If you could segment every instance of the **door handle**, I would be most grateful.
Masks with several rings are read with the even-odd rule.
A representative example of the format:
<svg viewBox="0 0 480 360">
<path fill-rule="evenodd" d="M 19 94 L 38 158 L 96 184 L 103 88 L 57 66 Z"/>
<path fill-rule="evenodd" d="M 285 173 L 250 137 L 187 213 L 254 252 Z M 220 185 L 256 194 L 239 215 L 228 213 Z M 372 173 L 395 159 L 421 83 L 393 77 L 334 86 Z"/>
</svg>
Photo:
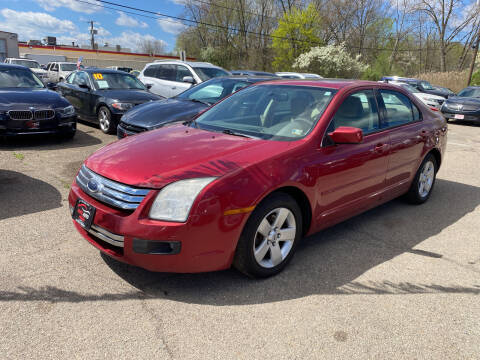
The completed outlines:
<svg viewBox="0 0 480 360">
<path fill-rule="evenodd" d="M 381 153 L 383 152 L 385 147 L 386 147 L 386 144 L 380 143 L 378 144 L 376 144 L 374 148 L 374 152 Z"/>
</svg>

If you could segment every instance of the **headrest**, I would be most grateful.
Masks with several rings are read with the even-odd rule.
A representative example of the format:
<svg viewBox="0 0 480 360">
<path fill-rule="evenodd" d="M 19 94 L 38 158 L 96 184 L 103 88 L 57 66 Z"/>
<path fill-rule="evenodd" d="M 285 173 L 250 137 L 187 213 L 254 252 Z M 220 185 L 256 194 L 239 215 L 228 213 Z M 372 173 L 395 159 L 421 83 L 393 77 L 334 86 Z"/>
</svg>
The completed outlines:
<svg viewBox="0 0 480 360">
<path fill-rule="evenodd" d="M 349 96 L 341 105 L 337 112 L 337 116 L 339 116 L 345 118 L 355 118 L 362 117 L 363 115 L 363 107 L 360 98 L 359 98 L 355 96 Z"/>
</svg>

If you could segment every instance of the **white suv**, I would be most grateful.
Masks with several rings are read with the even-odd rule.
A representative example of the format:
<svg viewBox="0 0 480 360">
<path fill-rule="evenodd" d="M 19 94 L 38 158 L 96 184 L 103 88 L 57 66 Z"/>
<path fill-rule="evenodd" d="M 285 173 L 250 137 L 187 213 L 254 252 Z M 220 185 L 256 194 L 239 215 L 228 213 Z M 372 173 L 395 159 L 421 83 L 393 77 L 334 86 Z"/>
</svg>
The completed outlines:
<svg viewBox="0 0 480 360">
<path fill-rule="evenodd" d="M 46 83 L 48 80 L 48 76 L 47 71 L 41 68 L 39 63 L 37 61 L 28 59 L 20 58 L 8 58 L 3 62 L 10 64 L 20 65 L 23 66 L 27 67 L 39 77 L 42 82 Z"/>
<path fill-rule="evenodd" d="M 50 82 L 63 82 L 67 78 L 69 74 L 78 69 L 76 63 L 64 62 L 50 62 L 47 66 L 48 78 Z"/>
<path fill-rule="evenodd" d="M 138 77 L 153 93 L 166 97 L 173 97 L 186 90 L 194 84 L 198 84 L 211 78 L 230 75 L 230 73 L 221 68 L 205 62 L 186 62 L 178 60 L 162 60 L 147 64 Z"/>
</svg>

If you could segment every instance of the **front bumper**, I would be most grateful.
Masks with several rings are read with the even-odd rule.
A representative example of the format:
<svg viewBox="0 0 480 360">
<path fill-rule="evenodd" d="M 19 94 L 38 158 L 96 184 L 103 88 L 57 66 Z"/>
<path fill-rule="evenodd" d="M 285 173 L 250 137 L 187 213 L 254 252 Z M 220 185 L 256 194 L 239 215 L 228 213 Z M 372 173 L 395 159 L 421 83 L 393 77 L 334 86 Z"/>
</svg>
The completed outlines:
<svg viewBox="0 0 480 360">
<path fill-rule="evenodd" d="M 455 112 L 448 110 L 443 110 L 442 108 L 442 115 L 448 120 L 456 120 L 465 121 L 480 122 L 480 112 L 471 113 L 463 112 Z M 463 119 L 458 117 L 462 117 L 463 115 Z"/>
<path fill-rule="evenodd" d="M 225 269 L 231 266 L 236 245 L 247 216 L 246 214 L 223 216 L 219 210 L 220 205 L 213 200 L 202 201 L 190 215 L 187 223 L 180 223 L 152 220 L 148 218 L 148 210 L 158 192 L 154 189 L 148 194 L 138 208 L 133 212 L 128 212 L 110 207 L 89 196 L 74 182 L 69 195 L 69 205 L 72 212 L 79 197 L 96 208 L 92 228 L 87 232 L 73 219 L 74 226 L 86 240 L 102 252 L 119 261 L 143 268 L 151 271 L 166 272 L 191 273 L 213 271 Z"/>
<path fill-rule="evenodd" d="M 42 124 L 42 120 L 39 120 L 39 127 L 29 127 L 27 122 L 23 123 L 21 120 L 17 126 L 10 121 L 0 121 L 0 136 L 14 136 L 35 134 L 39 135 L 44 134 L 61 134 L 76 131 L 77 119 L 76 115 L 66 118 L 60 118 L 56 117 L 53 121 L 49 120 L 44 124 Z"/>
</svg>

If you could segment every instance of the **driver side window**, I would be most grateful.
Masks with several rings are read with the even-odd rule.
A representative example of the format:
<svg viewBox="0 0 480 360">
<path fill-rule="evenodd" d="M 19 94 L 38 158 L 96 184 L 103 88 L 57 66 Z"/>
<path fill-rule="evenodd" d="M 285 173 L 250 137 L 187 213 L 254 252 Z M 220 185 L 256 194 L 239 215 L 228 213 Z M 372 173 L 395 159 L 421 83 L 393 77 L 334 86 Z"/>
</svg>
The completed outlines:
<svg viewBox="0 0 480 360">
<path fill-rule="evenodd" d="M 378 130 L 380 128 L 378 112 L 378 108 L 373 90 L 363 90 L 354 93 L 348 96 L 339 107 L 328 128 L 328 132 L 331 132 L 338 128 L 343 126 L 350 127 L 360 128 L 364 134 L 368 134 Z"/>
</svg>

